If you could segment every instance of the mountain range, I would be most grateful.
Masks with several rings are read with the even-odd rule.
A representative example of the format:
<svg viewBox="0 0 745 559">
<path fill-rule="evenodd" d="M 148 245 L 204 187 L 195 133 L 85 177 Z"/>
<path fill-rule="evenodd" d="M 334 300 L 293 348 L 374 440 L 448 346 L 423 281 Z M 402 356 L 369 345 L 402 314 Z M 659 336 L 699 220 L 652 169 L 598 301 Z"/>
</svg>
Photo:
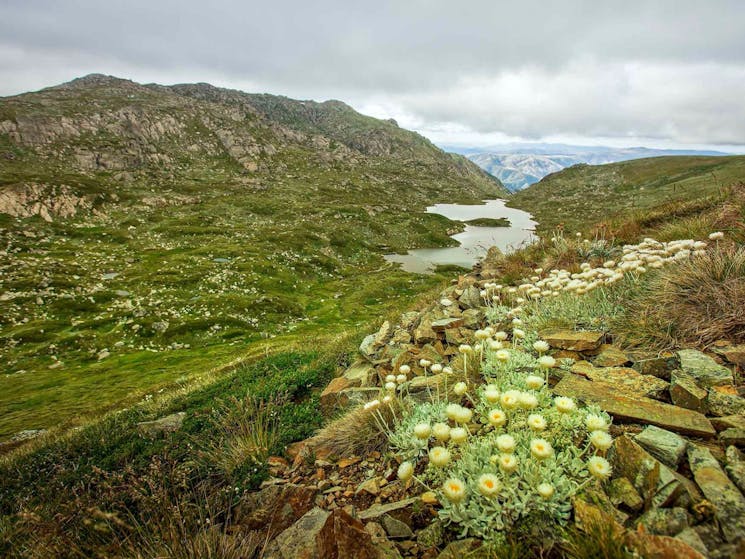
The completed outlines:
<svg viewBox="0 0 745 559">
<path fill-rule="evenodd" d="M 600 146 L 581 146 L 562 144 L 530 143 L 513 143 L 491 146 L 487 149 L 444 146 L 450 151 L 461 153 L 498 179 L 511 191 L 518 191 L 538 182 L 544 177 L 565 168 L 578 164 L 598 165 L 636 159 L 664 156 L 719 156 L 730 155 L 723 152 L 708 150 L 677 150 L 653 149 L 644 147 L 616 148 Z"/>
</svg>

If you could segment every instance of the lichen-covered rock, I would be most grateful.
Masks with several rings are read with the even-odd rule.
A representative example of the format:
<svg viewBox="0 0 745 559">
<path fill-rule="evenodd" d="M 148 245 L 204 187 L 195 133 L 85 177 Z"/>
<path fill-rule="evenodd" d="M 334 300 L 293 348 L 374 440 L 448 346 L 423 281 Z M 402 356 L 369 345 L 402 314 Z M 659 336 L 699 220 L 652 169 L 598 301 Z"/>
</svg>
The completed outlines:
<svg viewBox="0 0 745 559">
<path fill-rule="evenodd" d="M 635 440 L 653 456 L 669 467 L 676 469 L 684 457 L 687 446 L 687 441 L 675 433 L 650 425 L 635 437 Z"/>
<path fill-rule="evenodd" d="M 740 397 L 734 388 L 729 386 L 720 386 L 709 389 L 707 399 L 707 405 L 709 413 L 716 416 L 725 416 L 741 414 L 745 414 L 745 398 Z"/>
<path fill-rule="evenodd" d="M 734 446 L 729 446 L 726 450 L 726 462 L 725 469 L 731 479 L 745 496 L 745 455 L 738 449 Z"/>
<path fill-rule="evenodd" d="M 708 394 L 707 390 L 699 386 L 694 378 L 687 375 L 681 371 L 673 371 L 671 375 L 670 396 L 673 403 L 677 406 L 703 413 L 707 412 L 707 400 Z"/>
<path fill-rule="evenodd" d="M 143 436 L 153 438 L 165 433 L 173 432 L 180 429 L 186 416 L 186 412 L 179 412 L 151 421 L 139 422 L 137 425 L 138 430 Z"/>
<path fill-rule="evenodd" d="M 643 526 L 649 532 L 656 535 L 674 536 L 689 526 L 689 518 L 685 509 L 678 507 L 668 509 L 662 508 L 655 508 L 651 509 L 638 518 L 637 523 Z"/>
<path fill-rule="evenodd" d="M 595 350 L 601 345 L 604 335 L 602 332 L 583 331 L 578 331 L 562 329 L 553 329 L 540 332 L 540 337 L 547 342 L 554 348 L 580 352 Z"/>
<path fill-rule="evenodd" d="M 668 383 L 663 380 L 651 375 L 643 375 L 631 368 L 617 367 L 595 367 L 584 360 L 571 366 L 571 371 L 592 380 L 611 384 L 629 395 L 644 397 L 661 398 L 668 391 Z"/>
<path fill-rule="evenodd" d="M 719 522 L 723 535 L 728 542 L 735 542 L 745 538 L 745 497 L 725 473 L 719 464 L 708 449 L 697 445 L 690 445 L 688 451 L 688 461 L 696 482 L 706 497 L 715 506 L 715 514 Z"/>
<path fill-rule="evenodd" d="M 727 368 L 717 363 L 710 357 L 697 350 L 689 349 L 678 351 L 678 356 L 680 360 L 680 369 L 687 375 L 693 378 L 702 386 L 707 387 L 732 385 L 733 381 L 732 371 Z"/>
<path fill-rule="evenodd" d="M 618 348 L 612 345 L 604 344 L 598 348 L 599 352 L 593 360 L 594 365 L 598 367 L 622 367 L 628 364 L 630 361 L 629 357 L 622 351 Z"/>
<path fill-rule="evenodd" d="M 601 382 L 592 382 L 573 374 L 566 374 L 554 388 L 556 394 L 580 398 L 588 402 L 596 403 L 603 409 L 618 419 L 629 420 L 644 424 L 652 424 L 678 433 L 704 437 L 713 437 L 716 433 L 709 420 L 703 414 L 647 398 L 629 395 L 622 391 L 612 384 Z"/>
<path fill-rule="evenodd" d="M 680 363 L 677 354 L 667 353 L 656 357 L 640 359 L 635 359 L 632 367 L 641 373 L 655 376 L 664 380 L 670 381 L 671 377 L 671 372 L 679 368 Z"/>
</svg>

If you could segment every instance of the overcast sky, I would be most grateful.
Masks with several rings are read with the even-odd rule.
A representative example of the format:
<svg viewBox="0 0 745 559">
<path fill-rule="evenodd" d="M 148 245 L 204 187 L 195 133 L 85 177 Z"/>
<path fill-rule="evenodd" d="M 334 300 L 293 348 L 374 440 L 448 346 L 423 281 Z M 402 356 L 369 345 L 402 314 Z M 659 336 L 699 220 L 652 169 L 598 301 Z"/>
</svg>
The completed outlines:
<svg viewBox="0 0 745 559">
<path fill-rule="evenodd" d="M 95 71 L 145 82 L 172 83 L 203 81 L 253 92 L 267 92 L 307 99 L 341 99 L 368 115 L 396 118 L 402 126 L 417 130 L 438 143 L 480 146 L 507 141 L 558 141 L 596 145 L 671 147 L 723 146 L 732 151 L 745 152 L 745 0 L 502 1 L 346 0 L 261 1 L 153 0 L 0 0 L 0 95 L 10 95 L 59 83 Z"/>
</svg>

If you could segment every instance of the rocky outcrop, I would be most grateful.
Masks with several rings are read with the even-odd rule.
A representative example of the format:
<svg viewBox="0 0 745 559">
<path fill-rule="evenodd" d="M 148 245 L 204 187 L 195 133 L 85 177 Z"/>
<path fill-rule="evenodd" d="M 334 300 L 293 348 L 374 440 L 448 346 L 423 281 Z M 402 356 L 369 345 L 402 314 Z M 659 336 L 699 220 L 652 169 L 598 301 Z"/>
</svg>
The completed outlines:
<svg viewBox="0 0 745 559">
<path fill-rule="evenodd" d="M 64 185 L 58 186 L 29 183 L 22 183 L 3 187 L 0 191 L 0 213 L 5 213 L 15 217 L 25 217 L 38 216 L 48 222 L 52 221 L 56 218 L 67 218 L 74 217 L 78 212 L 92 209 L 99 196 L 78 196 L 72 188 Z"/>
</svg>

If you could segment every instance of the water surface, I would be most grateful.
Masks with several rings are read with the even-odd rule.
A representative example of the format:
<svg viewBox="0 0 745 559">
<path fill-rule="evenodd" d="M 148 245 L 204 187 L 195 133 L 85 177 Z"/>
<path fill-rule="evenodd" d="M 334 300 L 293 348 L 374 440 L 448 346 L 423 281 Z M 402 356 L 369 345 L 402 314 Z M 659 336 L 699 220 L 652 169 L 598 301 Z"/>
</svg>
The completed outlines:
<svg viewBox="0 0 745 559">
<path fill-rule="evenodd" d="M 456 265 L 469 268 L 484 256 L 491 246 L 496 246 L 506 253 L 532 240 L 534 228 L 536 224 L 528 213 L 518 209 L 505 207 L 505 201 L 500 199 L 486 201 L 480 205 L 439 204 L 428 207 L 426 212 L 442 215 L 452 220 L 467 221 L 479 218 L 507 218 L 511 222 L 511 227 L 486 227 L 467 225 L 464 231 L 451 236 L 461 244 L 457 247 L 412 249 L 405 255 L 394 254 L 384 255 L 387 261 L 401 264 L 403 270 L 415 273 L 431 273 L 436 265 Z"/>
</svg>

